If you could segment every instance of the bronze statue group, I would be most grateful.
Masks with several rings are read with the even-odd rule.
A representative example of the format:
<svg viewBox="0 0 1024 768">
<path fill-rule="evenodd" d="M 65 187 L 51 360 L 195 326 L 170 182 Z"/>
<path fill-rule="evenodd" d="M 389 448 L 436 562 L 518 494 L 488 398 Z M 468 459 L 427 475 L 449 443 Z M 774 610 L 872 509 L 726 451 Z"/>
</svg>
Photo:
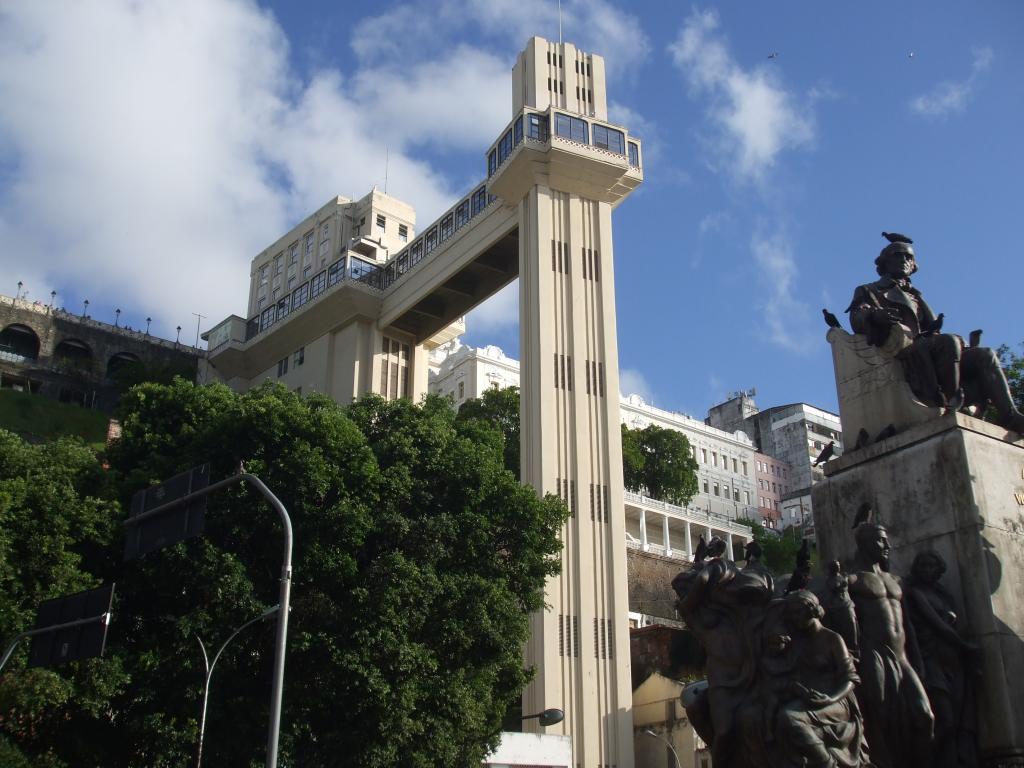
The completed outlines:
<svg viewBox="0 0 1024 768">
<path fill-rule="evenodd" d="M 749 548 L 743 568 L 724 558 L 724 544 L 717 539 L 699 547 L 694 565 L 673 580 L 680 614 L 706 651 L 706 683 L 693 686 L 684 695 L 687 714 L 697 733 L 710 745 L 715 768 L 827 768 L 903 768 L 974 765 L 967 673 L 973 650 L 960 633 L 951 595 L 938 582 L 946 566 L 940 556 L 931 551 L 919 553 L 905 582 L 888 572 L 889 544 L 886 529 L 875 522 L 861 522 L 854 531 L 858 554 L 848 574 L 832 562 L 826 576 L 803 588 L 787 589 L 777 597 L 772 577 L 759 560 L 757 547 Z"/>
</svg>

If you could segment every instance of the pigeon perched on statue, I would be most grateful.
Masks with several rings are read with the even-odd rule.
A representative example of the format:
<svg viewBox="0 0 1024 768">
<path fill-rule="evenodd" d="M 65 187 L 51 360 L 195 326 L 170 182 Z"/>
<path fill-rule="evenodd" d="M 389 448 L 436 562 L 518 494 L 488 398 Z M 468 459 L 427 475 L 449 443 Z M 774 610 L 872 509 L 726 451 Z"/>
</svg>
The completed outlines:
<svg viewBox="0 0 1024 768">
<path fill-rule="evenodd" d="M 816 467 L 826 462 L 832 458 L 834 454 L 836 445 L 834 441 L 830 441 L 819 454 L 812 466 Z"/>
</svg>

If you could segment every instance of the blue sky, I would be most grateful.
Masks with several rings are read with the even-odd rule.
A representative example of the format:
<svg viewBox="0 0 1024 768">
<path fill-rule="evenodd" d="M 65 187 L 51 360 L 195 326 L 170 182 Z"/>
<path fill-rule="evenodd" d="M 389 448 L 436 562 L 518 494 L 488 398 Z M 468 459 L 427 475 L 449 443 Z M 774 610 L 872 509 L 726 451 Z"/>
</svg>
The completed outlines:
<svg viewBox="0 0 1024 768">
<path fill-rule="evenodd" d="M 756 387 L 761 407 L 803 400 L 834 410 L 836 397 L 820 308 L 842 313 L 856 284 L 871 280 L 883 229 L 913 236 L 921 270 L 914 280 L 955 333 L 983 327 L 988 345 L 1024 341 L 1020 318 L 1024 160 L 1018 146 L 1024 123 L 1024 3 L 919 2 L 678 4 L 564 0 L 563 37 L 607 58 L 611 116 L 645 141 L 645 183 L 614 214 L 620 361 L 625 384 L 659 406 L 700 416 L 728 391 Z M 73 312 L 89 297 L 91 315 L 142 327 L 148 315 L 165 336 L 205 315 L 204 328 L 245 306 L 249 261 L 262 247 L 333 195 L 360 196 L 383 181 L 387 156 L 389 192 L 417 206 L 421 227 L 484 177 L 484 151 L 510 117 L 510 66 L 530 34 L 558 38 L 557 2 L 482 0 L 395 3 L 186 0 L 21 3 L 0 1 L 0 293 L 12 295 L 21 279 L 31 299 L 49 300 L 50 290 Z M 519 350 L 514 287 L 471 315 L 466 343 Z"/>
</svg>

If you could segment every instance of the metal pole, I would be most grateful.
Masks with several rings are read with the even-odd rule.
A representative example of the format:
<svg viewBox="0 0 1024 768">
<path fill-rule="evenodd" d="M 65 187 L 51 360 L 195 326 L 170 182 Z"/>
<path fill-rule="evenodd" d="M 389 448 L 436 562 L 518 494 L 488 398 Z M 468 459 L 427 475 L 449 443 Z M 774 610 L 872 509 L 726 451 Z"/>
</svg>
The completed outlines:
<svg viewBox="0 0 1024 768">
<path fill-rule="evenodd" d="M 670 741 L 664 737 L 659 735 L 650 728 L 644 730 L 645 734 L 663 741 L 671 751 L 675 760 L 677 768 L 681 768 L 681 763 L 677 753 Z"/>
<path fill-rule="evenodd" d="M 141 522 L 227 487 L 246 482 L 255 488 L 277 512 L 282 522 L 284 536 L 283 559 L 279 597 L 279 606 L 275 648 L 275 659 L 272 686 L 266 760 L 266 768 L 276 768 L 279 737 L 287 632 L 288 615 L 290 608 L 290 592 L 292 569 L 293 532 L 290 518 L 285 507 L 258 477 L 249 473 L 240 473 L 130 518 L 122 523 L 126 527 L 136 525 Z"/>
<path fill-rule="evenodd" d="M 274 606 L 261 614 L 245 623 L 233 631 L 231 635 L 226 639 L 214 656 L 212 662 L 209 661 L 205 646 L 201 638 L 197 635 L 195 636 L 200 646 L 204 658 L 205 676 L 202 699 L 201 714 L 198 733 L 195 768 L 201 768 L 201 762 L 210 682 L 215 666 L 221 655 L 231 641 L 245 629 L 278 611 L 280 606 Z"/>
<path fill-rule="evenodd" d="M 107 623 L 110 621 L 112 614 L 108 612 L 98 616 L 90 617 L 28 631 L 21 633 L 15 637 L 5 651 L 3 656 L 0 660 L 0 670 L 2 670 L 17 646 L 23 639 L 47 633 L 60 631 L 100 621 Z"/>
</svg>

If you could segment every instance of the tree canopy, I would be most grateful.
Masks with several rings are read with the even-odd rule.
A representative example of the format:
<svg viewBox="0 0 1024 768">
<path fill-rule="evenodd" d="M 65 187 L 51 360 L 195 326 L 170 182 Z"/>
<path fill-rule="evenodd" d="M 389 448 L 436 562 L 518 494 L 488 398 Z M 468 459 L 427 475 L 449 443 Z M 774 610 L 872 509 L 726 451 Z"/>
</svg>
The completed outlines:
<svg viewBox="0 0 1024 768">
<path fill-rule="evenodd" d="M 796 559 L 803 542 L 802 530 L 796 526 L 792 526 L 783 530 L 780 534 L 767 531 L 760 523 L 745 519 L 737 519 L 737 523 L 748 525 L 752 530 L 754 540 L 762 547 L 762 562 L 774 576 L 781 576 L 792 573 L 796 567 Z M 812 570 L 817 564 L 816 548 L 811 548 L 811 560 Z"/>
<path fill-rule="evenodd" d="M 233 473 L 240 462 L 269 486 L 289 510 L 295 531 L 294 573 L 281 740 L 282 765 L 476 766 L 495 742 L 503 714 L 528 679 L 520 653 L 528 634 L 527 614 L 542 607 L 544 581 L 557 570 L 558 533 L 567 511 L 555 497 L 540 499 L 506 470 L 500 431 L 477 419 L 458 421 L 446 400 L 431 398 L 421 405 L 369 396 L 345 408 L 320 395 L 300 396 L 269 384 L 239 396 L 220 386 L 198 387 L 179 379 L 168 385 L 145 384 L 131 389 L 122 401 L 122 437 L 108 450 L 109 473 L 91 470 L 96 485 L 75 490 L 79 504 L 99 506 L 107 527 L 92 525 L 98 551 L 94 570 L 52 590 L 93 585 L 100 576 L 118 577 L 118 593 L 107 658 L 42 673 L 63 679 L 102 669 L 107 686 L 91 710 L 81 705 L 91 738 L 70 744 L 41 735 L 34 740 L 12 726 L 27 708 L 12 702 L 9 691 L 29 674 L 17 667 L 0 682 L 1 730 L 16 747 L 34 760 L 48 750 L 54 758 L 48 765 L 181 766 L 193 753 L 203 669 L 196 636 L 215 648 L 238 626 L 276 603 L 282 539 L 276 515 L 244 485 L 210 497 L 205 535 L 117 566 L 121 536 L 116 517 L 136 490 L 208 461 L 213 481 Z M 248 627 L 225 652 L 213 676 L 203 761 L 210 765 L 261 764 L 266 734 L 273 628 L 273 619 Z M 5 534 L 0 545 L 0 575 L 21 569 Z M 35 598 L 19 601 L 20 613 L 3 626 L 9 634 L 30 620 Z M 65 716 L 73 701 L 52 706 L 55 721 Z M 0 478 L 16 484 L 20 469 L 11 474 L 3 463 Z"/>
<path fill-rule="evenodd" d="M 697 471 L 698 467 L 688 440 L 681 432 L 652 425 L 639 429 L 630 429 L 624 423 L 621 427 L 622 434 L 624 483 L 628 489 L 674 504 L 686 505 L 698 491 Z"/>
<path fill-rule="evenodd" d="M 518 387 L 513 386 L 501 389 L 493 388 L 486 390 L 480 398 L 470 398 L 460 406 L 457 417 L 458 422 L 465 424 L 472 420 L 480 420 L 496 426 L 503 438 L 503 453 L 506 468 L 518 477 L 520 473 L 520 392 Z"/>
<path fill-rule="evenodd" d="M 1002 345 L 996 350 L 1007 378 L 1014 401 L 1018 409 L 1024 411 L 1024 355 L 1017 355 L 1008 345 Z M 1024 343 L 1019 345 L 1024 351 Z"/>
</svg>

